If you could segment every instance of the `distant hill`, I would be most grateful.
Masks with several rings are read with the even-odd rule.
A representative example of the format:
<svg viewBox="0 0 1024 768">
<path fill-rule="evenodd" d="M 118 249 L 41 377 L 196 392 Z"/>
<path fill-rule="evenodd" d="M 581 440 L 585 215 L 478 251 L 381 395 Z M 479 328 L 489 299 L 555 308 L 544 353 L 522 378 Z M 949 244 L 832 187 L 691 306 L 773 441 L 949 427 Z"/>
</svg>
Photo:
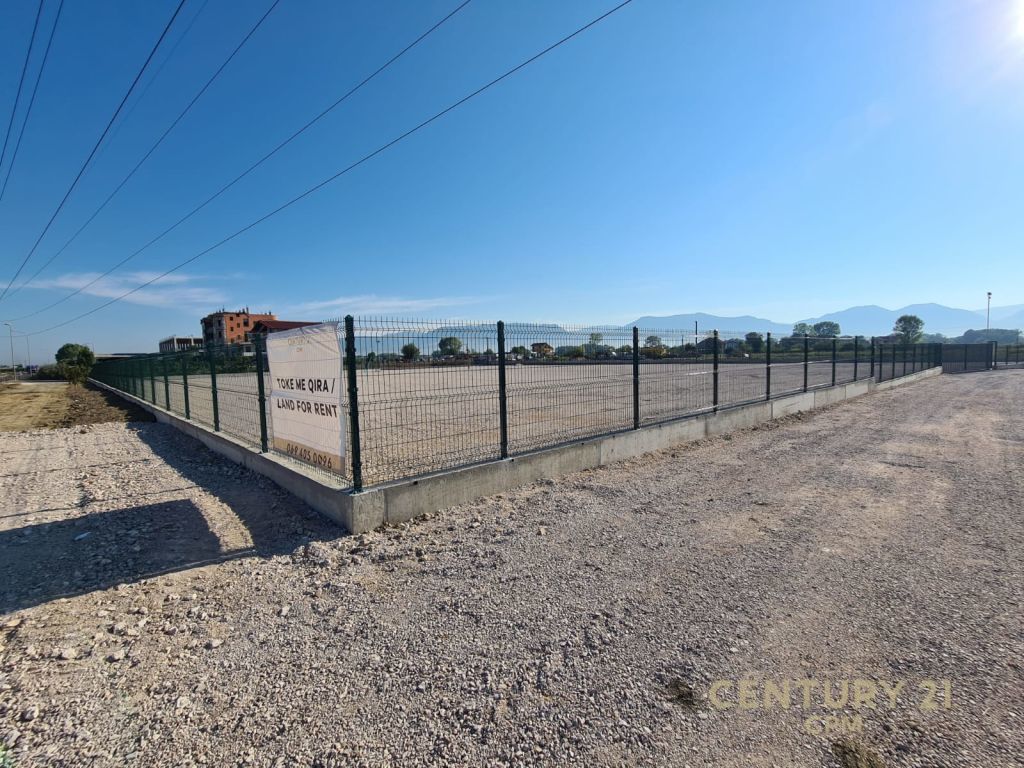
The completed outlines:
<svg viewBox="0 0 1024 768">
<path fill-rule="evenodd" d="M 727 335 L 741 335 L 751 331 L 768 332 L 778 335 L 787 335 L 792 331 L 793 323 L 782 323 L 752 316 L 721 316 L 698 312 L 694 313 L 665 316 L 643 316 L 628 325 L 635 325 L 642 329 L 677 329 L 683 331 L 692 331 L 695 321 L 700 332 L 710 331 L 716 329 Z"/>
<path fill-rule="evenodd" d="M 926 333 L 939 333 L 949 336 L 958 336 L 968 329 L 980 325 L 984 326 L 985 319 L 984 314 L 968 310 L 953 308 L 933 303 L 909 305 L 895 310 L 890 310 L 874 305 L 855 307 L 806 320 L 805 322 L 833 321 L 839 323 L 843 334 L 855 334 L 867 336 L 888 334 L 892 331 L 893 325 L 898 317 L 905 314 L 917 315 L 924 321 Z"/>
</svg>

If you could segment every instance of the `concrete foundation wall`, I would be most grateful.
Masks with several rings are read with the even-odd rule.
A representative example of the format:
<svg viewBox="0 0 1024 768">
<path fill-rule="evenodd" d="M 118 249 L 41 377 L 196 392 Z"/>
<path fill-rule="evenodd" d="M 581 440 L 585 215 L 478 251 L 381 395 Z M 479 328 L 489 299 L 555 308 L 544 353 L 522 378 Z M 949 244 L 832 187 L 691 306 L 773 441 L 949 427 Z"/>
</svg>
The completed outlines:
<svg viewBox="0 0 1024 768">
<path fill-rule="evenodd" d="M 360 533 L 383 525 L 402 523 L 420 515 L 547 478 L 552 478 L 634 457 L 673 446 L 735 431 L 791 414 L 820 408 L 865 394 L 907 384 L 941 374 L 939 367 L 878 384 L 870 379 L 700 415 L 635 430 L 605 436 L 502 460 L 446 471 L 421 478 L 375 487 L 359 493 L 325 484 L 324 479 L 272 454 L 260 454 L 234 439 L 178 417 L 137 398 L 94 381 L 97 386 L 107 389 L 152 413 L 158 421 L 171 425 L 228 459 L 260 473 L 351 532 Z"/>
</svg>

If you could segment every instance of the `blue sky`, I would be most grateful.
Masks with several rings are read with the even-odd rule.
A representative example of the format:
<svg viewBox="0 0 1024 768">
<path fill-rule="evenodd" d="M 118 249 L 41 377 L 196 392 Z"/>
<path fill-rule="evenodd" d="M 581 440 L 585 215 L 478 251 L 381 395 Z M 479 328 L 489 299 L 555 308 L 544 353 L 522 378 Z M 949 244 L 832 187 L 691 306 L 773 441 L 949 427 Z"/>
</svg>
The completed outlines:
<svg viewBox="0 0 1024 768">
<path fill-rule="evenodd" d="M 929 301 L 977 309 L 990 289 L 997 305 L 1024 303 L 1021 250 L 1024 233 L 1024 2 L 965 0 L 760 3 L 636 0 L 596 27 L 278 216 L 128 300 L 61 329 L 31 337 L 33 359 L 41 361 L 66 340 L 82 341 L 102 351 L 154 351 L 159 337 L 199 331 L 198 318 L 221 305 L 269 309 L 288 319 L 320 319 L 349 312 L 429 317 L 617 323 L 642 315 L 700 311 L 795 320 L 858 304 L 902 305 Z M 208 92 L 111 204 L 37 279 L 0 303 L 0 318 L 22 318 L 104 271 L 187 212 L 453 9 L 457 2 L 283 0 Z M 13 322 L 18 332 L 34 332 L 74 317 L 212 244 L 416 124 L 613 6 L 613 1 L 474 0 L 443 27 L 310 131 L 186 224 L 114 274 L 53 310 Z M 0 214 L 0 271 L 6 284 L 49 218 L 175 8 L 173 0 L 67 1 Z M 16 285 L 42 265 L 98 206 L 270 5 L 270 1 L 188 0 L 117 125 Z M 0 3 L 0 132 L 6 127 L 37 5 L 33 0 Z M 46 0 L 40 27 L 44 43 L 59 0 Z M 40 58 L 37 48 L 26 81 L 30 87 Z"/>
</svg>

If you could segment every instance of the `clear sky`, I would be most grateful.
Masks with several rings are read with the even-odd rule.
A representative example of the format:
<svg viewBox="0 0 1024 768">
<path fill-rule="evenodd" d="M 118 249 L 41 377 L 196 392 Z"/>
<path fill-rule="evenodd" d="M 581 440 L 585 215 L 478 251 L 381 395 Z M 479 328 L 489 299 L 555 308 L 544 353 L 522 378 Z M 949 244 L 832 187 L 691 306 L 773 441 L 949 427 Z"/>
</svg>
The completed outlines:
<svg viewBox="0 0 1024 768">
<path fill-rule="evenodd" d="M 1024 303 L 1024 3 L 1020 0 L 810 0 L 779 3 L 636 0 L 592 29 L 291 208 L 126 301 L 29 341 L 37 363 L 65 341 L 86 342 L 100 351 L 155 351 L 159 337 L 199 332 L 199 317 L 222 306 L 275 311 L 282 318 L 316 320 L 348 313 L 429 317 L 617 323 L 642 315 L 702 311 L 791 321 L 863 303 L 895 307 L 927 300 L 976 310 L 991 289 L 995 305 Z M 109 206 L 36 280 L 0 302 L 0 319 L 22 318 L 103 272 L 181 217 L 452 10 L 460 0 L 282 0 L 206 94 Z M 473 0 L 446 24 L 285 150 L 158 244 L 88 290 L 51 310 L 13 322 L 17 332 L 34 332 L 66 320 L 193 255 L 390 140 L 615 5 L 615 0 Z M 0 271 L 6 284 L 47 222 L 177 5 L 177 0 L 67 0 L 0 212 Z M 146 151 L 270 5 L 272 0 L 188 0 L 104 145 L 19 279 L 18 287 L 63 245 Z M 34 0 L 0 2 L 0 137 L 5 133 L 38 3 Z M 17 134 L 59 0 L 46 0 L 11 143 Z"/>
</svg>

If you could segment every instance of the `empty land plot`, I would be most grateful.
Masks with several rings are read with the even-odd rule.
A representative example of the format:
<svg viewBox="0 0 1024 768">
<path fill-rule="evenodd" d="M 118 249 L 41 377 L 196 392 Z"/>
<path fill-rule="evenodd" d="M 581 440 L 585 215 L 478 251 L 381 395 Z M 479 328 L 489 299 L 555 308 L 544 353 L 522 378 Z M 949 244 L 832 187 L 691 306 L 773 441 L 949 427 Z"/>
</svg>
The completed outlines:
<svg viewBox="0 0 1024 768">
<path fill-rule="evenodd" d="M 939 377 L 750 430 L 531 486 L 453 509 L 401 528 L 346 538 L 265 480 L 226 463 L 165 425 L 149 424 L 2 435 L 0 542 L 0 731 L 15 765 L 600 765 L 843 766 L 832 750 L 872 750 L 880 760 L 865 765 L 1019 766 L 1024 755 L 1021 610 L 1024 593 L 1024 442 L 1024 370 Z M 708 693 L 717 680 L 725 703 L 736 703 L 739 680 L 834 682 L 857 679 L 903 685 L 895 706 L 879 695 L 873 707 L 829 709 L 817 691 L 806 709 L 795 692 L 790 705 L 716 708 Z M 862 727 L 845 735 L 820 733 L 824 719 L 860 715 Z M 941 695 L 949 680 L 950 708 Z"/>
</svg>

